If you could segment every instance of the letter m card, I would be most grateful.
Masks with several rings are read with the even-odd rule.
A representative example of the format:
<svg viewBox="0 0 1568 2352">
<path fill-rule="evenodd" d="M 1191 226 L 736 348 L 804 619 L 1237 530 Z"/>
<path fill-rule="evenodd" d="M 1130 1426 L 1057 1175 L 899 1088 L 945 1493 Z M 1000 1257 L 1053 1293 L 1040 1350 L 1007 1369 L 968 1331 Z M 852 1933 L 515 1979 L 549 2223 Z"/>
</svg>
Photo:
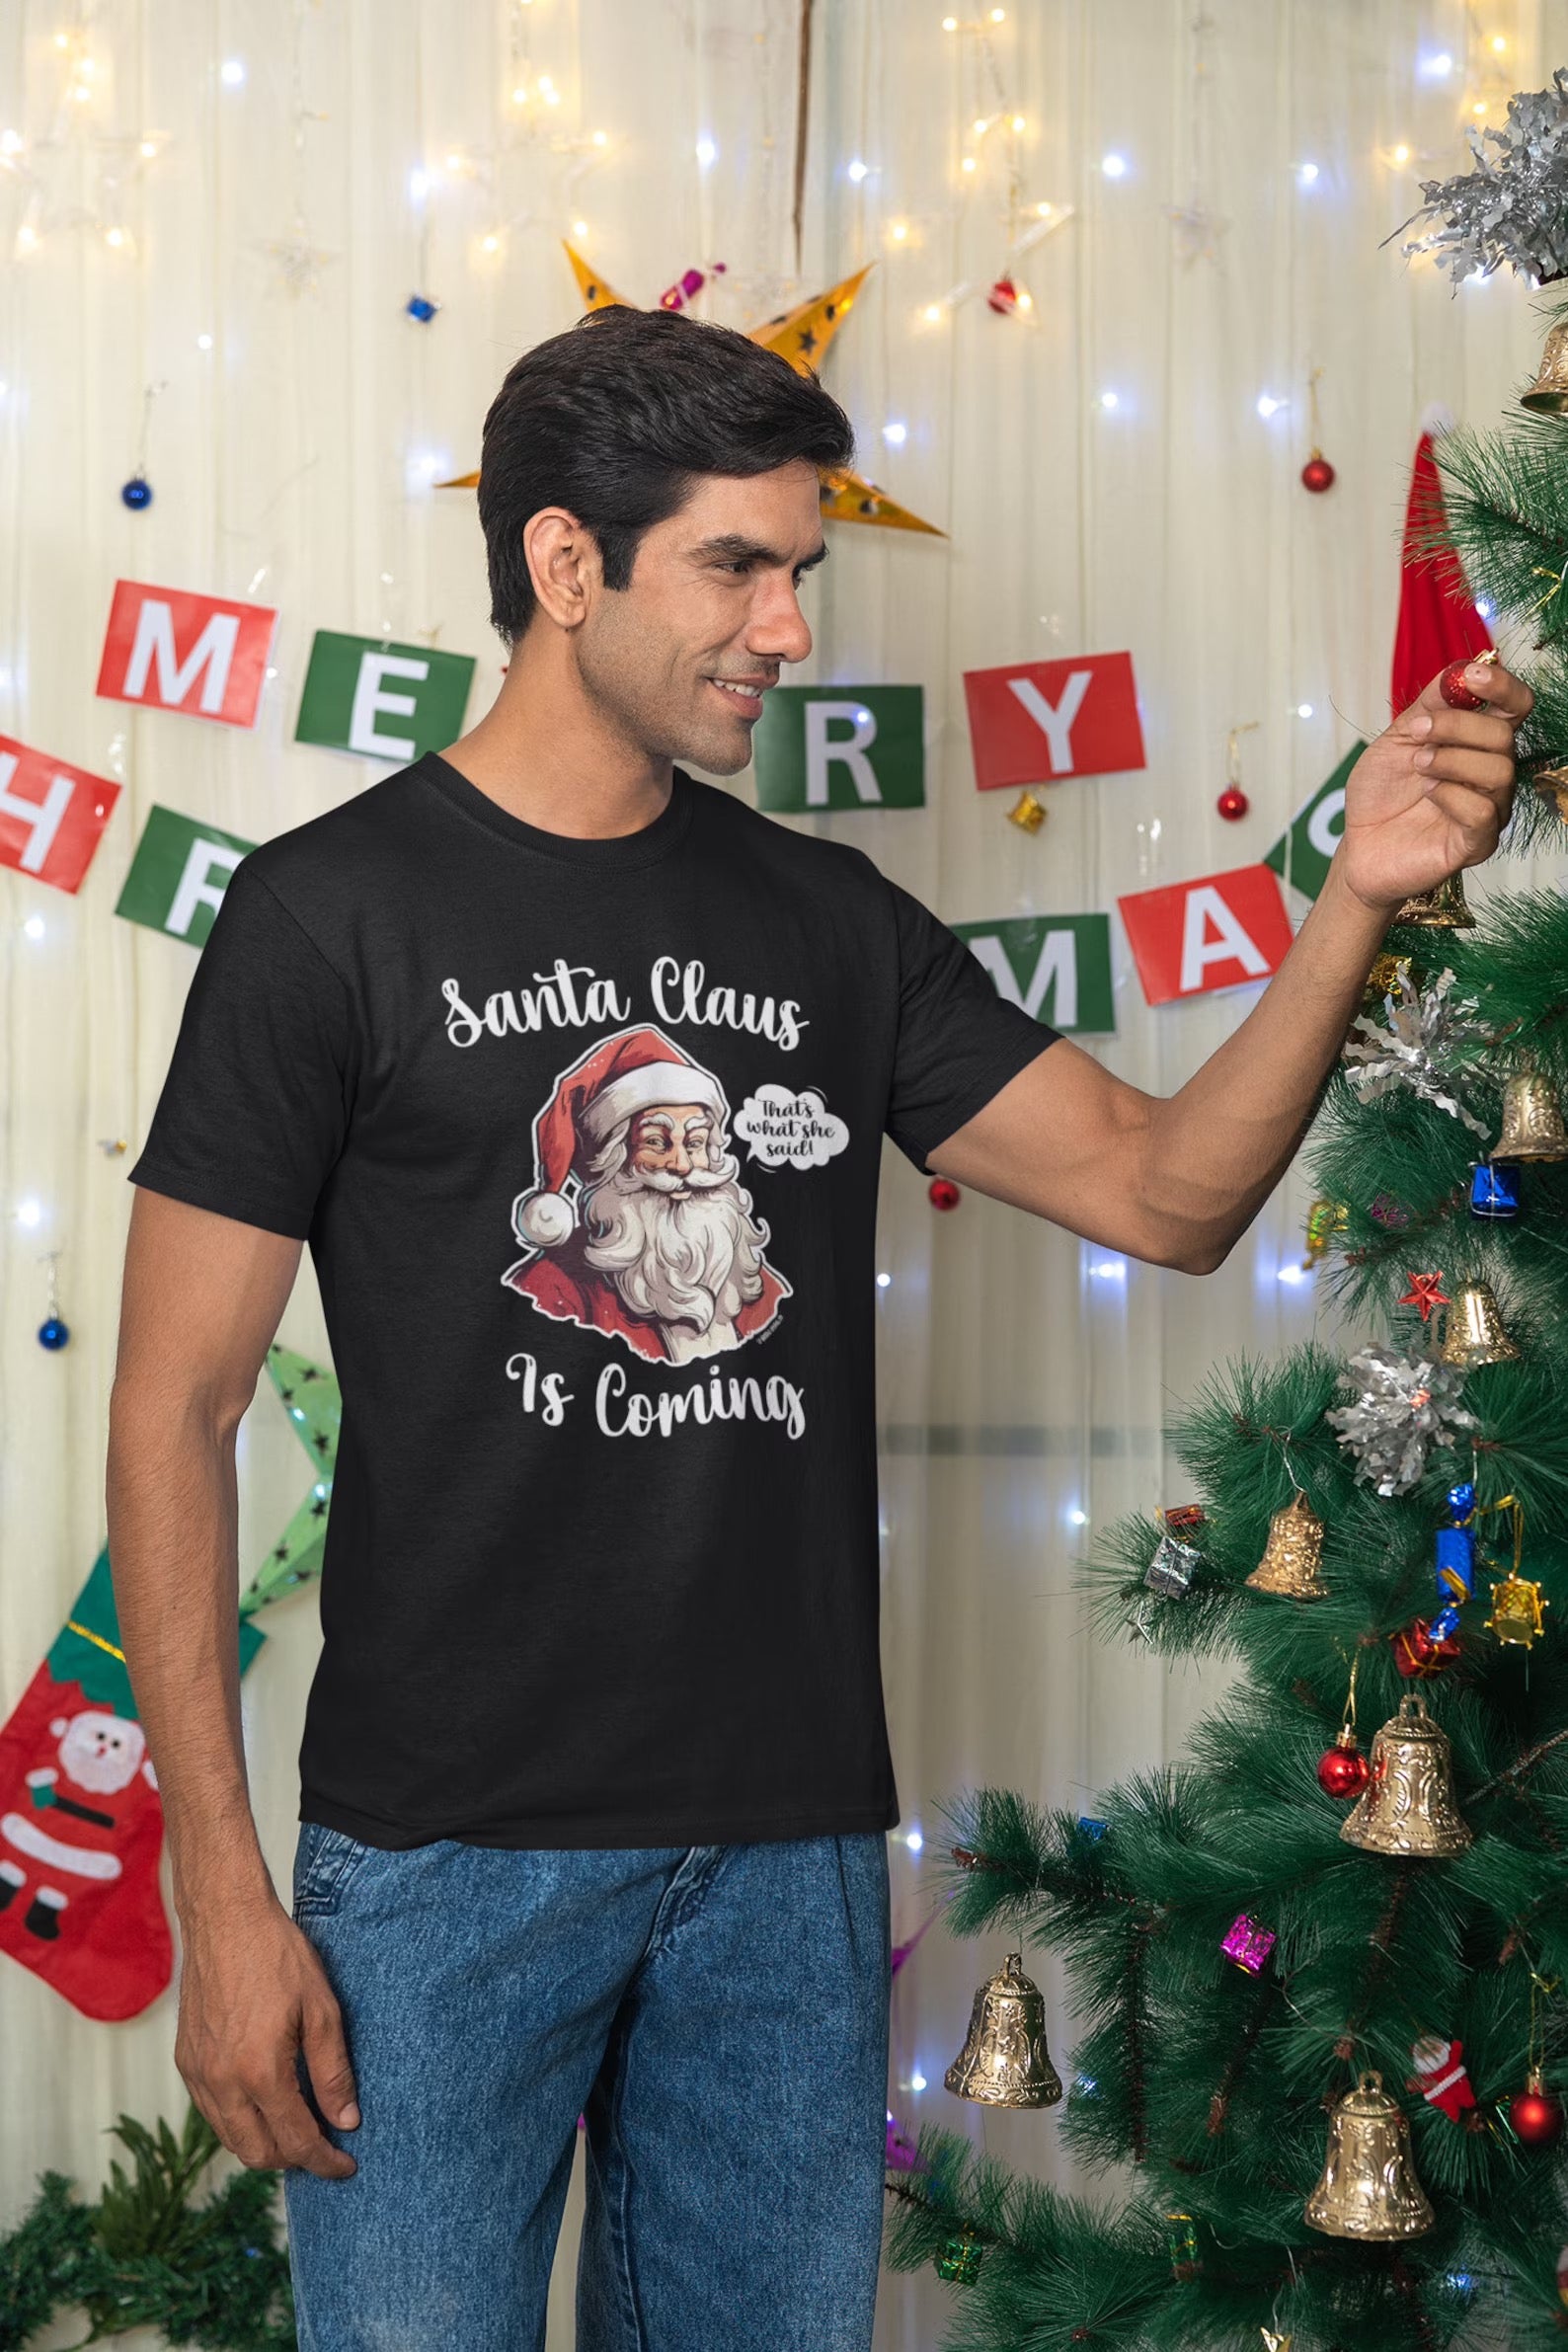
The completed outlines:
<svg viewBox="0 0 1568 2352">
<path fill-rule="evenodd" d="M 1020 663 L 963 673 L 978 790 L 1046 784 L 1065 777 L 1142 769 L 1146 764 L 1131 654 L 1119 652 L 1042 663 Z"/>
<path fill-rule="evenodd" d="M 1294 936 L 1279 878 L 1267 865 L 1260 864 L 1121 898 L 1118 902 L 1145 996 L 1150 1005 L 1242 985 L 1265 979 L 1280 968 Z"/>
<path fill-rule="evenodd" d="M 277 616 L 275 609 L 119 580 L 116 585 L 96 691 L 98 695 L 245 728 L 254 727 Z"/>
</svg>

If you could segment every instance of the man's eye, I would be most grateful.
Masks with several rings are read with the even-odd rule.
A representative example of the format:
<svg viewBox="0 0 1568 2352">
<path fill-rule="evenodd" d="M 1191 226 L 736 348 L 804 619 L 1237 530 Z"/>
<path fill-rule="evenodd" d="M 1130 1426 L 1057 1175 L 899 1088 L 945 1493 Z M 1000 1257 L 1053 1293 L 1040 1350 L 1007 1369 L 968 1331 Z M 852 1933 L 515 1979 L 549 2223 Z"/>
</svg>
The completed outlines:
<svg viewBox="0 0 1568 2352">
<path fill-rule="evenodd" d="M 725 563 L 720 567 L 729 572 L 740 574 L 748 572 L 751 568 L 750 559 L 740 559 Z"/>
</svg>

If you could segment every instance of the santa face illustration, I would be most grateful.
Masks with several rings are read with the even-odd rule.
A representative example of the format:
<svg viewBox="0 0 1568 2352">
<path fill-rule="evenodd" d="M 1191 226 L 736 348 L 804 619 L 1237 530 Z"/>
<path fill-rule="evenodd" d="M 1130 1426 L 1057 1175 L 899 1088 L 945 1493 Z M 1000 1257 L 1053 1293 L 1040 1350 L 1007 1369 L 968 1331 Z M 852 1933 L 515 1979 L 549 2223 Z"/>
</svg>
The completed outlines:
<svg viewBox="0 0 1568 2352">
<path fill-rule="evenodd" d="M 513 1230 L 533 1250 L 501 1278 L 547 1315 L 606 1331 L 654 1361 L 679 1362 L 737 1347 L 772 1326 L 790 1288 L 765 1261 L 768 1225 L 756 1217 L 726 1138 L 728 1105 L 716 1077 L 688 1059 L 656 1029 L 642 1027 L 605 1040 L 559 1079 L 554 1097 L 535 1123 L 535 1149 L 543 1186 L 513 1201 Z"/>
</svg>

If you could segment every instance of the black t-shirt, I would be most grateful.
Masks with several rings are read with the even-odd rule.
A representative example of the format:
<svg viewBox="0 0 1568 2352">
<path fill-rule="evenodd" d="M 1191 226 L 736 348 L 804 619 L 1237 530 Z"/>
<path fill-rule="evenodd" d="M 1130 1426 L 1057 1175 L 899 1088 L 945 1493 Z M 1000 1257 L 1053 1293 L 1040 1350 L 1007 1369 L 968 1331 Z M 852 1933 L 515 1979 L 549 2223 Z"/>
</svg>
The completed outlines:
<svg viewBox="0 0 1568 2352">
<path fill-rule="evenodd" d="M 301 1816 L 390 1848 L 450 1837 L 497 1847 L 677 1845 L 888 1829 L 899 1820 L 880 1678 L 873 1245 L 882 1132 L 918 1165 L 1057 1035 L 1002 998 L 968 948 L 856 848 L 797 834 L 677 769 L 667 807 L 643 830 L 603 840 L 559 836 L 520 821 L 431 754 L 250 852 L 235 869 L 194 977 L 167 1079 L 131 1182 L 310 1244 L 344 1406 L 320 1595 L 324 1642 L 303 1725 Z"/>
</svg>

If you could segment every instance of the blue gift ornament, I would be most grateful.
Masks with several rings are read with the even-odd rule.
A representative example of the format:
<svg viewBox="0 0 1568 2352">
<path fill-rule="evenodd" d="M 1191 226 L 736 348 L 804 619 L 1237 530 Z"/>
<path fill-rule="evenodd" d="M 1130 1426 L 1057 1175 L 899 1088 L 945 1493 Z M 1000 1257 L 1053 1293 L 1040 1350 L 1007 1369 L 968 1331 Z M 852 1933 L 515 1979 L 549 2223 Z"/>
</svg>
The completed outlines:
<svg viewBox="0 0 1568 2352">
<path fill-rule="evenodd" d="M 1450 1601 L 1444 1606 L 1430 1621 L 1428 1628 L 1428 1637 L 1433 1644 L 1453 1639 L 1459 1631 L 1461 1622 L 1459 1609 L 1456 1604 Z"/>
<path fill-rule="evenodd" d="M 1449 1489 L 1446 1500 L 1454 1524 L 1436 1531 L 1436 1578 L 1439 1594 L 1458 1603 L 1469 1599 L 1473 1591 L 1474 1559 L 1474 1535 L 1470 1525 L 1475 1509 L 1475 1487 L 1467 1480 Z"/>
<path fill-rule="evenodd" d="M 405 305 L 407 315 L 419 323 L 430 323 L 435 315 L 438 307 L 437 303 L 430 297 L 416 292 L 410 296 Z"/>
<path fill-rule="evenodd" d="M 1477 1164 L 1473 1169 L 1469 1203 L 1470 1214 L 1478 1219 L 1503 1220 L 1515 1218 L 1519 1214 L 1519 1171 L 1516 1163 L 1485 1161 Z"/>
</svg>

